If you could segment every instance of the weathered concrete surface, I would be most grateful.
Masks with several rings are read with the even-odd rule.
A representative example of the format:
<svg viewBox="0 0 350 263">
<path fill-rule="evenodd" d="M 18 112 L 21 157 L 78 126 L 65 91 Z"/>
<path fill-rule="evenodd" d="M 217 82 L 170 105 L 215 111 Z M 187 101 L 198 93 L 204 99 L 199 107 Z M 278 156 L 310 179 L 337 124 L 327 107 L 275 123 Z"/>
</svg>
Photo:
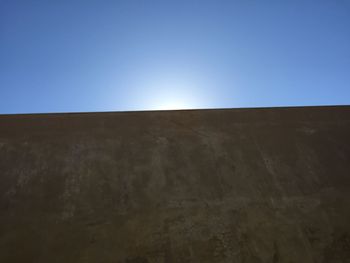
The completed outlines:
<svg viewBox="0 0 350 263">
<path fill-rule="evenodd" d="M 189 262 L 296 262 L 350 262 L 350 107 L 320 107 L 146 112 L 67 114 L 25 115 L 0 115 L 0 262 L 100 263 Z"/>
</svg>

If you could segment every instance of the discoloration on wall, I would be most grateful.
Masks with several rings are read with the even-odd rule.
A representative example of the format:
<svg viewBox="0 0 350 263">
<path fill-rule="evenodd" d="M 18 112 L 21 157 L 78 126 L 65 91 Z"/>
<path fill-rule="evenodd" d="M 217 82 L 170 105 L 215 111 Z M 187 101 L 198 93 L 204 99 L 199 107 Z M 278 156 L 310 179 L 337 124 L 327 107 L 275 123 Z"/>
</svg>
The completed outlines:
<svg viewBox="0 0 350 263">
<path fill-rule="evenodd" d="M 106 262 L 116 263 L 187 262 L 299 262 L 350 262 L 350 107 L 304 107 L 298 108 L 283 108 L 106 113 L 24 115 L 0 115 L 0 262 Z"/>
</svg>

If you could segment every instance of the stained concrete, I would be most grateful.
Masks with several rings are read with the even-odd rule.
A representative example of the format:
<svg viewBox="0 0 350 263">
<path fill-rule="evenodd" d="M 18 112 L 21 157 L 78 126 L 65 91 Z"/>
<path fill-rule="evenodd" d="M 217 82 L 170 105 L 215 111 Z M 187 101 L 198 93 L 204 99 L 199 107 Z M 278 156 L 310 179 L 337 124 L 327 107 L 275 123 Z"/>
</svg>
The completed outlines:
<svg viewBox="0 0 350 263">
<path fill-rule="evenodd" d="M 0 262 L 100 263 L 193 262 L 232 262 L 273 263 L 350 262 L 350 106 L 336 107 L 314 107 L 141 112 L 17 115 L 0 115 Z"/>
</svg>

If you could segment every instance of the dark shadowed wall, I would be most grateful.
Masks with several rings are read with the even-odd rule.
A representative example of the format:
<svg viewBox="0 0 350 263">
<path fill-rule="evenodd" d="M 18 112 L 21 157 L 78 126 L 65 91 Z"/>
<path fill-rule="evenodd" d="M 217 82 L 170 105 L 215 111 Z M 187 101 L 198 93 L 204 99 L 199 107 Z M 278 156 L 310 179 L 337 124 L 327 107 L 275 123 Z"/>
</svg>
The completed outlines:
<svg viewBox="0 0 350 263">
<path fill-rule="evenodd" d="M 0 115 L 0 262 L 105 263 L 198 262 L 234 262 L 273 263 L 350 262 L 350 107 L 318 107 L 141 112 L 22 115 Z"/>
</svg>

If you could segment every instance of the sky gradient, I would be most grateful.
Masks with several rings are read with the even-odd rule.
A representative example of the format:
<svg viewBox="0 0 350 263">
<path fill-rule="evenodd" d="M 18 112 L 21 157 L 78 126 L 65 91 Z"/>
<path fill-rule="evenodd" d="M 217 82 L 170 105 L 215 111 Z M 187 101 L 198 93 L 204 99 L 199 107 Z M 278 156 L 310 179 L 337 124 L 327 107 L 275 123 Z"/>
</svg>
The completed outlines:
<svg viewBox="0 0 350 263">
<path fill-rule="evenodd" d="M 350 1 L 346 0 L 241 1 L 199 0 L 127 0 L 123 1 L 101 0 L 92 1 L 86 0 L 30 0 L 0 0 L 0 114 L 15 113 L 151 110 L 165 109 L 221 108 L 318 105 L 350 105 Z"/>
</svg>

